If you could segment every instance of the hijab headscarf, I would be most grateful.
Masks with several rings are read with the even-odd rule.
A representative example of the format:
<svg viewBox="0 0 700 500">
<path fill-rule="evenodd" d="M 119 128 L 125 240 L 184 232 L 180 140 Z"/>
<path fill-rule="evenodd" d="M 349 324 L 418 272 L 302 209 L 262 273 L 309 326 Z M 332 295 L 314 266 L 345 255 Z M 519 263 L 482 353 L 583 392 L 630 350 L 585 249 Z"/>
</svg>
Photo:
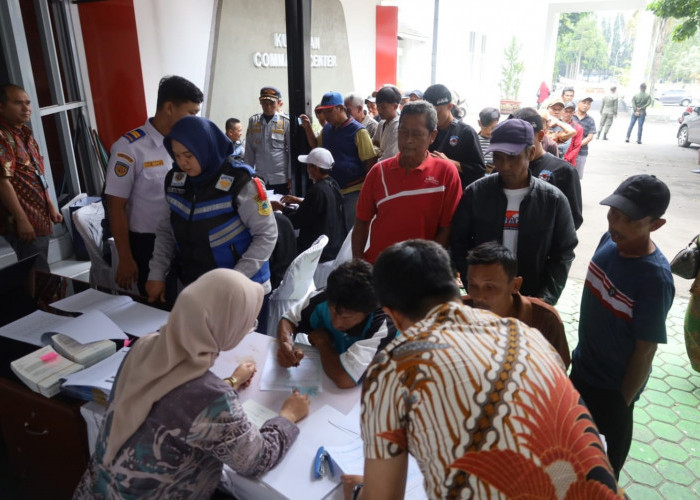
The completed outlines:
<svg viewBox="0 0 700 500">
<path fill-rule="evenodd" d="M 103 461 L 106 465 L 112 461 L 123 444 L 134 434 L 147 418 L 154 404 L 174 389 L 205 374 L 213 364 L 220 352 L 234 348 L 253 327 L 263 300 L 263 287 L 236 271 L 227 269 L 217 269 L 206 273 L 182 291 L 173 308 L 166 325 L 161 328 L 159 333 L 154 333 L 139 339 L 124 360 L 120 373 L 113 389 L 113 418 Z"/>
<path fill-rule="evenodd" d="M 172 140 L 176 140 L 182 144 L 197 158 L 202 170 L 200 175 L 188 178 L 195 186 L 199 186 L 216 175 L 226 158 L 232 155 L 234 149 L 233 144 L 227 136 L 220 130 L 216 124 L 205 118 L 194 116 L 186 116 L 176 122 L 170 132 L 164 139 L 164 145 L 171 157 L 175 159 L 172 149 Z"/>
</svg>

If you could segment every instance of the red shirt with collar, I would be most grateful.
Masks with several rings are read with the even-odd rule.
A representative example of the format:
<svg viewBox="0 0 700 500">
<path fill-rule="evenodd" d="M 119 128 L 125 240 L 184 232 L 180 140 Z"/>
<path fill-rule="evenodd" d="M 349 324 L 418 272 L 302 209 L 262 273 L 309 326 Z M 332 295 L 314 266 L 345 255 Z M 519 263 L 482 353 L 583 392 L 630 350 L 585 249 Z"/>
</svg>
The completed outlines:
<svg viewBox="0 0 700 500">
<path fill-rule="evenodd" d="M 370 245 L 363 258 L 373 264 L 382 250 L 395 243 L 406 240 L 418 238 L 434 240 L 438 229 L 449 226 L 462 194 L 461 184 L 457 170 L 452 162 L 427 155 L 424 161 L 417 167 L 408 172 L 399 165 L 400 154 L 374 165 L 367 175 L 366 179 L 361 191 L 356 210 L 356 218 L 367 223 L 371 221 L 370 238 Z"/>
<path fill-rule="evenodd" d="M 38 174 L 44 175 L 43 160 L 39 152 L 38 144 L 33 136 L 32 130 L 26 125 L 16 127 L 0 120 L 0 165 L 0 177 L 9 178 L 22 208 L 35 231 L 37 236 L 49 235 L 52 231 L 52 225 L 49 214 L 48 203 L 48 194 Z M 12 221 L 7 222 L 9 218 L 9 211 L 0 203 L 0 234 L 4 234 L 7 229 L 6 225 L 12 227 Z"/>
</svg>

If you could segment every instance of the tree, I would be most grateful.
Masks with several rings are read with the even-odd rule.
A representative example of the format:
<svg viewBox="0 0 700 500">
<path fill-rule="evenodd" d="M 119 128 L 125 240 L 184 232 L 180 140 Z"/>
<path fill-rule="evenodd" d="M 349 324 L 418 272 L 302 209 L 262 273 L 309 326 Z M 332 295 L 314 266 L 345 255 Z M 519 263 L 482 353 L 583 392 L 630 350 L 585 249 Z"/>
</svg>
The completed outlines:
<svg viewBox="0 0 700 500">
<path fill-rule="evenodd" d="M 692 37 L 680 42 L 665 44 L 663 51 L 660 58 L 660 63 L 657 76 L 662 80 L 669 81 L 691 83 L 695 81 L 700 81 L 700 67 L 696 64 L 700 59 L 700 31 Z"/>
<path fill-rule="evenodd" d="M 680 21 L 673 30 L 672 39 L 677 42 L 685 40 L 694 36 L 700 26 L 700 0 L 653 0 L 646 8 L 651 11 L 657 16 L 665 19 L 674 18 Z"/>
<path fill-rule="evenodd" d="M 556 58 L 556 64 L 560 74 L 564 74 L 572 78 L 576 78 L 583 72 L 587 72 L 589 76 L 593 71 L 606 69 L 608 64 L 608 45 L 602 33 L 594 16 L 579 16 L 579 20 L 558 35 Z"/>
<path fill-rule="evenodd" d="M 524 64 L 520 58 L 520 46 L 517 42 L 516 38 L 513 36 L 509 45 L 504 52 L 504 61 L 501 68 L 501 79 L 499 86 L 503 98 L 517 101 L 521 80 L 521 75 L 524 70 Z"/>
</svg>

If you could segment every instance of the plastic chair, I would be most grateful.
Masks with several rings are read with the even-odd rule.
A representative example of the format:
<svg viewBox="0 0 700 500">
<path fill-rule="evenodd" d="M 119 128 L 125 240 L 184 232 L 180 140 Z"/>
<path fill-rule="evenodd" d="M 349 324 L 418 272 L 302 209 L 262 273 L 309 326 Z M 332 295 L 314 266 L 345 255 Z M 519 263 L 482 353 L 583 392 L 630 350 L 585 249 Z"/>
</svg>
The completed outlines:
<svg viewBox="0 0 700 500">
<path fill-rule="evenodd" d="M 333 270 L 343 263 L 352 260 L 352 234 L 353 230 L 351 229 L 347 235 L 336 257 L 333 261 L 319 263 L 314 276 L 314 281 L 316 289 L 325 288 L 328 277 Z"/>
<path fill-rule="evenodd" d="M 321 235 L 309 248 L 297 256 L 286 271 L 280 286 L 271 293 L 269 301 L 269 310 L 267 334 L 275 337 L 279 321 L 284 313 L 296 303 L 305 299 L 308 294 L 315 290 L 314 281 L 314 275 L 323 249 L 329 241 L 327 235 Z"/>
<path fill-rule="evenodd" d="M 106 287 L 112 289 L 117 289 L 114 279 L 114 273 L 111 263 L 106 262 L 103 255 L 102 242 L 102 221 L 105 216 L 104 208 L 102 202 L 97 202 L 85 206 L 73 212 L 72 217 L 73 225 L 84 241 L 85 245 L 91 264 L 89 274 L 89 282 L 93 285 Z"/>
</svg>

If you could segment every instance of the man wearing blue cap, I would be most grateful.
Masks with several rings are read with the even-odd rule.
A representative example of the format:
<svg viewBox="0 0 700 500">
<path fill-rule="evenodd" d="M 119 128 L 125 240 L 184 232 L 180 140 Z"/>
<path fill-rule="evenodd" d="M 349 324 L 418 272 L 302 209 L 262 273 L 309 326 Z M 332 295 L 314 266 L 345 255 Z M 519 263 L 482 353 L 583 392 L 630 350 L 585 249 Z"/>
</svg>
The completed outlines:
<svg viewBox="0 0 700 500">
<path fill-rule="evenodd" d="M 467 252 L 483 242 L 498 241 L 516 255 L 523 279 L 521 290 L 523 294 L 540 298 L 551 305 L 556 303 L 565 285 L 578 241 L 568 200 L 558 188 L 530 174 L 529 163 L 535 154 L 533 125 L 523 120 L 514 118 L 503 122 L 494 128 L 487 152 L 493 152 L 496 175 L 487 176 L 474 182 L 466 188 L 452 222 L 451 250 L 457 269 L 463 277 L 467 276 Z"/>
<path fill-rule="evenodd" d="M 256 172 L 265 182 L 266 188 L 283 195 L 288 194 L 291 188 L 290 133 L 289 115 L 280 113 L 282 93 L 275 87 L 262 87 L 259 99 L 263 111 L 250 117 L 247 130 L 244 161 L 255 168 Z"/>
<path fill-rule="evenodd" d="M 354 226 L 357 201 L 367 172 L 376 162 L 376 154 L 370 137 L 365 127 L 347 114 L 343 97 L 339 92 L 332 91 L 324 94 L 320 105 L 316 107 L 317 111 L 322 113 L 327 121 L 320 134 L 314 137 L 309 118 L 305 115 L 301 115 L 302 125 L 305 129 L 308 141 L 312 147 L 323 147 L 330 152 L 335 161 L 331 175 L 337 182 L 343 196 L 344 207 L 347 229 Z"/>
</svg>

